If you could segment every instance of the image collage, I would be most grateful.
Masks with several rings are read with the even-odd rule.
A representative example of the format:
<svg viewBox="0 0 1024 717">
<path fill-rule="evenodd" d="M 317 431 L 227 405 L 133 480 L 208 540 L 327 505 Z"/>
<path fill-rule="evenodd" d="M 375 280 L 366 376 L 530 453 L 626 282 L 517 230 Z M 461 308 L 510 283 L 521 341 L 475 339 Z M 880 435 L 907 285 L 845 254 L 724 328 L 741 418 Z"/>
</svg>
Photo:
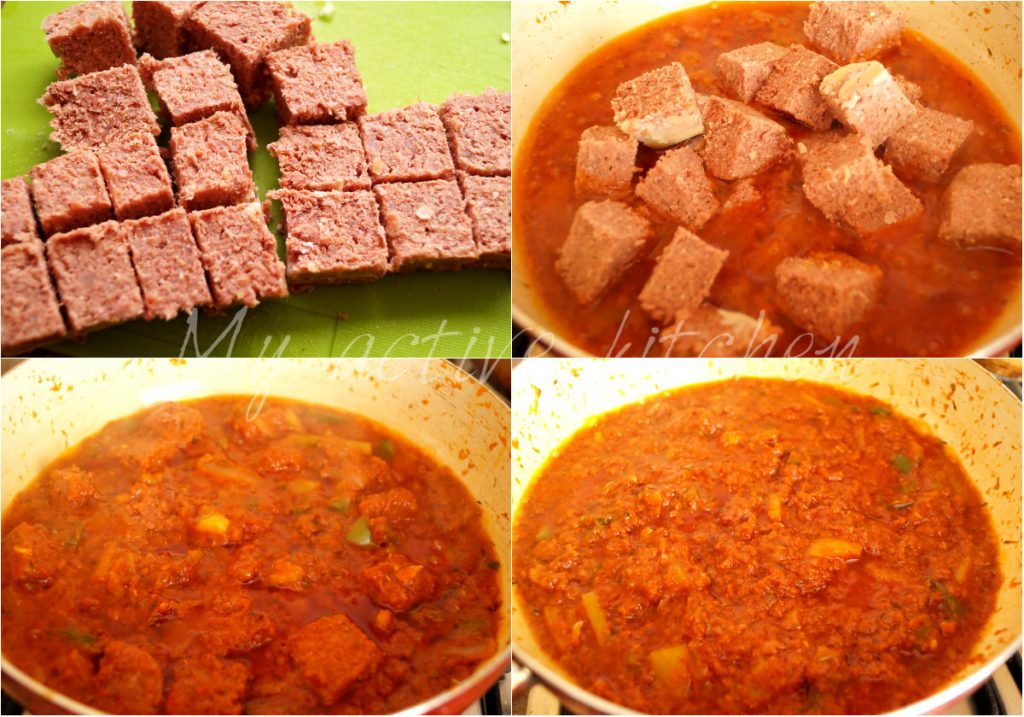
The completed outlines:
<svg viewBox="0 0 1024 717">
<path fill-rule="evenodd" d="M 0 333 L 2 340 L 0 663 L 2 714 L 341 714 L 590 715 L 1022 714 L 1022 6 L 1020 2 L 781 0 L 137 0 L 0 2 Z"/>
</svg>

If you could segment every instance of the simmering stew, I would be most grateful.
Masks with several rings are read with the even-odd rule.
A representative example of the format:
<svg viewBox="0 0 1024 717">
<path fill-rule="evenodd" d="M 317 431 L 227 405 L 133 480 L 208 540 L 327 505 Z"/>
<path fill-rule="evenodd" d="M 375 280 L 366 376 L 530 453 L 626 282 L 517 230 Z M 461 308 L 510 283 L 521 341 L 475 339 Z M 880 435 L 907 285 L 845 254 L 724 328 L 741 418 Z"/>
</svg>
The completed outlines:
<svg viewBox="0 0 1024 717">
<path fill-rule="evenodd" d="M 705 299 L 713 307 L 765 319 L 780 330 L 771 355 L 796 355 L 828 349 L 835 334 L 818 325 L 816 346 L 783 309 L 775 272 L 783 260 L 839 251 L 862 263 L 862 282 L 869 284 L 873 307 L 851 327 L 841 329 L 839 347 L 857 355 L 961 355 L 991 326 L 1021 285 L 1020 235 L 1014 248 L 962 248 L 937 237 L 949 182 L 964 167 L 981 163 L 1020 165 L 1021 134 L 979 77 L 957 59 L 912 30 L 905 29 L 900 47 L 884 51 L 876 58 L 893 73 L 919 87 L 921 105 L 974 123 L 972 131 L 938 182 L 899 176 L 924 209 L 919 216 L 861 237 L 828 220 L 805 196 L 798 151 L 744 181 L 757 198 L 730 209 L 731 196 L 742 194 L 741 183 L 711 179 L 710 186 L 721 207 L 693 233 L 715 249 L 729 252 Z M 591 281 L 598 272 L 617 273 L 598 297 L 581 301 L 557 265 L 580 206 L 603 197 L 581 195 L 574 186 L 581 136 L 590 127 L 613 128 L 613 100 L 620 85 L 671 63 L 682 64 L 696 92 L 734 99 L 715 64 L 723 53 L 759 43 L 812 46 L 803 29 L 808 3 L 716 3 L 667 15 L 609 41 L 580 62 L 545 98 L 520 144 L 515 165 L 514 229 L 523 277 L 556 332 L 594 355 L 661 355 L 668 347 L 662 338 L 696 324 L 698 311 L 678 330 L 671 316 L 653 318 L 645 309 L 642 293 L 679 222 L 652 210 L 635 192 L 616 198 L 651 221 L 651 234 L 634 262 L 611 256 L 610 242 L 624 234 L 622 227 L 611 228 L 595 249 L 570 258 L 573 271 Z M 779 123 L 794 143 L 808 143 L 824 135 L 751 100 L 750 106 Z M 657 160 L 670 153 L 639 146 L 636 177 L 649 173 Z M 855 289 L 837 285 L 834 299 L 813 298 L 810 303 L 844 305 Z M 681 279 L 672 292 L 694 291 Z M 702 153 L 701 137 L 689 141 Z M 692 200 L 678 189 L 682 205 Z M 712 338 L 729 325 L 709 331 Z M 749 343 L 737 337 L 735 349 Z M 1018 224 L 1020 185 L 1017 179 Z"/>
<path fill-rule="evenodd" d="M 941 441 L 924 433 L 880 401 L 807 382 L 740 379 L 691 387 L 653 397 L 593 420 L 559 448 L 535 477 L 517 510 L 514 534 L 514 581 L 532 631 L 542 646 L 582 687 L 625 706 L 655 713 L 875 713 L 905 705 L 940 688 L 964 665 L 989 617 L 1001 582 L 996 535 L 981 495 Z"/>
<path fill-rule="evenodd" d="M 112 423 L 59 458 L 13 500 L 3 519 L 3 652 L 13 663 L 45 684 L 83 702 L 108 711 L 131 713 L 377 713 L 399 710 L 447 689 L 495 652 L 501 600 L 495 549 L 485 532 L 479 507 L 459 480 L 416 447 L 364 418 L 327 408 L 272 398 L 217 397 L 182 403 L 161 404 Z"/>
</svg>

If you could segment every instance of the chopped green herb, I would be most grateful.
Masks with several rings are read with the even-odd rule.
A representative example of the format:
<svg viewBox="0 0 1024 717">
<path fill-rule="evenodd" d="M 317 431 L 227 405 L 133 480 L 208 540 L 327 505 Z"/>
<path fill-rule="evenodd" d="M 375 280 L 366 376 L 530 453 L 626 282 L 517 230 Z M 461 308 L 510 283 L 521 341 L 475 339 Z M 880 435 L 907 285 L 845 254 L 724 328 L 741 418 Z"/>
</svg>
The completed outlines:
<svg viewBox="0 0 1024 717">
<path fill-rule="evenodd" d="M 307 513 L 312 509 L 307 504 L 303 506 L 298 506 L 292 509 L 292 516 L 299 516 Z"/>
<path fill-rule="evenodd" d="M 888 508 L 895 510 L 902 510 L 910 507 L 914 505 L 914 501 L 906 501 L 904 502 L 899 502 L 890 504 Z"/>
<path fill-rule="evenodd" d="M 345 537 L 351 543 L 361 546 L 369 546 L 373 544 L 372 535 L 365 517 L 360 517 L 352 526 Z"/>
<path fill-rule="evenodd" d="M 84 529 L 84 524 L 80 521 L 74 521 L 72 525 L 72 529 L 68 536 L 64 539 L 63 543 L 64 547 L 75 548 L 80 544 Z"/>
<path fill-rule="evenodd" d="M 389 439 L 383 439 L 374 446 L 373 453 L 377 456 L 388 462 L 392 461 L 394 457 L 394 449 L 393 442 Z"/>
<path fill-rule="evenodd" d="M 597 523 L 603 526 L 607 526 L 611 524 L 612 520 L 612 517 L 601 516 L 596 519 Z"/>
<path fill-rule="evenodd" d="M 330 509 L 342 514 L 347 514 L 350 509 L 350 501 L 346 499 L 336 499 L 338 500 L 331 501 L 329 505 Z"/>
<path fill-rule="evenodd" d="M 92 646 L 96 641 L 96 637 L 88 633 L 84 632 L 72 627 L 68 627 L 61 631 L 64 636 L 76 644 L 82 646 Z"/>
<path fill-rule="evenodd" d="M 901 454 L 896 454 L 892 456 L 891 461 L 892 465 L 901 473 L 905 475 L 909 474 L 913 470 L 914 464 L 912 460 L 908 456 Z"/>
<path fill-rule="evenodd" d="M 544 526 L 537 532 L 536 539 L 539 541 L 545 541 L 551 539 L 553 536 L 553 529 L 549 526 Z"/>
<path fill-rule="evenodd" d="M 891 410 L 885 407 L 879 406 L 874 406 L 870 408 L 870 414 L 878 416 L 891 416 Z"/>
<path fill-rule="evenodd" d="M 500 563 L 497 561 L 492 561 L 488 562 L 487 567 L 492 570 L 498 570 L 500 567 Z"/>
<path fill-rule="evenodd" d="M 933 590 L 939 593 L 943 601 L 943 609 L 949 619 L 954 619 L 960 617 L 964 611 L 964 606 L 962 602 L 952 594 L 944 583 L 938 580 L 933 579 L 929 581 L 929 587 Z"/>
</svg>

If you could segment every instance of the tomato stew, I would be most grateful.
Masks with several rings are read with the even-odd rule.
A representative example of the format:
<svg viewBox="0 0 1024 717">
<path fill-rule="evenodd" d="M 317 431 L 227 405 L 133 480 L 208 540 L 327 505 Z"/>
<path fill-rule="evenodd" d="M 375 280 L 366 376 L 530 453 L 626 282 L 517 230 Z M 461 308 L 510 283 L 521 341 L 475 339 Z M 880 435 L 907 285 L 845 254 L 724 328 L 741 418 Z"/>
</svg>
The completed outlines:
<svg viewBox="0 0 1024 717">
<path fill-rule="evenodd" d="M 882 402 L 812 383 L 740 379 L 686 388 L 649 398 L 591 421 L 560 448 L 534 478 L 516 513 L 513 546 L 515 587 L 534 636 L 578 684 L 600 696 L 635 709 L 656 713 L 871 713 L 889 710 L 930 695 L 963 667 L 990 616 L 1001 581 L 996 534 L 981 495 L 940 440 L 925 434 Z"/>
<path fill-rule="evenodd" d="M 51 688 L 105 711 L 135 713 L 379 713 L 407 707 L 447 689 L 496 652 L 501 601 L 495 548 L 483 529 L 481 510 L 463 485 L 448 471 L 411 444 L 363 418 L 327 408 L 271 398 L 219 397 L 159 405 L 110 424 L 59 458 L 13 500 L 3 519 L 2 650 L 13 663 Z"/>
<path fill-rule="evenodd" d="M 1020 164 L 1021 134 L 979 77 L 961 62 L 913 31 L 905 30 L 902 47 L 884 53 L 877 59 L 922 88 L 924 105 L 974 121 L 974 130 L 939 183 L 907 182 L 925 207 L 923 218 L 859 239 L 830 223 L 803 195 L 798 163 L 789 160 L 753 177 L 764 200 L 717 215 L 697 233 L 703 240 L 731 252 L 708 297 L 716 305 L 755 316 L 764 309 L 769 320 L 783 329 L 772 355 L 781 355 L 789 346 L 797 356 L 812 348 L 776 305 L 774 272 L 781 259 L 814 251 L 840 250 L 881 268 L 885 275 L 879 302 L 857 334 L 856 355 L 962 355 L 995 321 L 1021 283 L 1021 252 L 961 249 L 936 240 L 941 195 L 952 177 L 965 165 L 983 162 Z M 808 44 L 801 27 L 808 14 L 808 3 L 776 2 L 718 3 L 670 14 L 609 41 L 587 57 L 552 90 L 537 111 L 517 153 L 515 169 L 514 232 L 526 279 L 557 333 L 593 355 L 659 355 L 658 324 L 641 310 L 638 295 L 676 224 L 652 217 L 658 240 L 609 292 L 590 306 L 579 307 L 553 266 L 581 202 L 574 192 L 575 161 L 581 132 L 592 125 L 612 125 L 611 99 L 618 84 L 673 61 L 683 63 L 696 91 L 727 96 L 714 69 L 720 53 L 763 41 Z M 799 141 L 811 132 L 781 115 L 772 114 Z M 642 146 L 637 163 L 647 170 L 658 155 Z M 728 183 L 712 179 L 720 198 L 728 194 Z"/>
</svg>

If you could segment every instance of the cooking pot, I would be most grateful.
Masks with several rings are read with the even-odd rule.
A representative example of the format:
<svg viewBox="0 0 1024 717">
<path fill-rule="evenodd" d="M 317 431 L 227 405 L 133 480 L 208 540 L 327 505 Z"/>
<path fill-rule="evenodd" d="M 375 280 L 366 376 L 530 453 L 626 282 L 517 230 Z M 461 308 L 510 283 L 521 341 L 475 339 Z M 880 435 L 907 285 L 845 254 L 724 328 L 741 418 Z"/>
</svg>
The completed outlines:
<svg viewBox="0 0 1024 717">
<path fill-rule="evenodd" d="M 526 1 L 512 3 L 514 45 L 513 60 L 513 160 L 536 111 L 546 96 L 583 58 L 609 40 L 647 22 L 670 13 L 705 4 L 701 2 L 637 0 L 621 1 L 611 0 L 565 3 Z M 1021 7 L 1019 3 L 951 3 L 887 2 L 906 16 L 908 25 L 959 58 L 984 81 L 1019 128 L 1021 124 Z M 531 286 L 532 278 L 522 253 L 513 252 L 513 320 L 540 341 L 564 356 L 582 356 L 588 353 L 556 333 L 543 304 Z M 965 352 L 972 356 L 999 356 L 1021 342 L 1021 289 L 1019 285 L 987 332 Z"/>
<path fill-rule="evenodd" d="M 927 431 L 948 443 L 985 499 L 1000 541 L 1000 566 L 1004 577 L 992 616 L 967 663 L 945 688 L 895 712 L 902 715 L 936 713 L 974 691 L 1021 646 L 1021 405 L 1015 396 L 988 372 L 970 360 L 876 359 L 733 359 L 715 360 L 631 359 L 533 359 L 523 362 L 515 369 L 512 400 L 515 419 L 512 441 L 512 496 L 514 517 L 529 483 L 551 453 L 576 432 L 587 419 L 669 389 L 738 377 L 756 377 L 809 380 L 874 397 L 891 405 L 897 412 L 921 422 Z M 524 618 L 524 608 L 513 589 L 513 657 L 541 680 L 573 710 L 583 713 L 628 714 L 632 711 L 580 688 L 538 644 Z"/>
<path fill-rule="evenodd" d="M 2 508 L 64 450 L 103 427 L 110 420 L 129 415 L 155 402 L 225 394 L 267 395 L 310 402 L 356 413 L 378 422 L 406 438 L 453 471 L 483 508 L 485 527 L 494 542 L 501 566 L 499 574 L 504 594 L 498 653 L 481 664 L 469 678 L 432 698 L 405 710 L 402 714 L 459 713 L 481 696 L 509 666 L 509 566 L 510 538 L 508 481 L 510 409 L 495 393 L 453 365 L 441 360 L 331 360 L 278 359 L 106 360 L 39 359 L 22 363 L 3 376 Z M 2 658 L 3 687 L 33 713 L 94 713 L 98 711 L 51 689 L 16 668 L 5 653 Z"/>
</svg>

